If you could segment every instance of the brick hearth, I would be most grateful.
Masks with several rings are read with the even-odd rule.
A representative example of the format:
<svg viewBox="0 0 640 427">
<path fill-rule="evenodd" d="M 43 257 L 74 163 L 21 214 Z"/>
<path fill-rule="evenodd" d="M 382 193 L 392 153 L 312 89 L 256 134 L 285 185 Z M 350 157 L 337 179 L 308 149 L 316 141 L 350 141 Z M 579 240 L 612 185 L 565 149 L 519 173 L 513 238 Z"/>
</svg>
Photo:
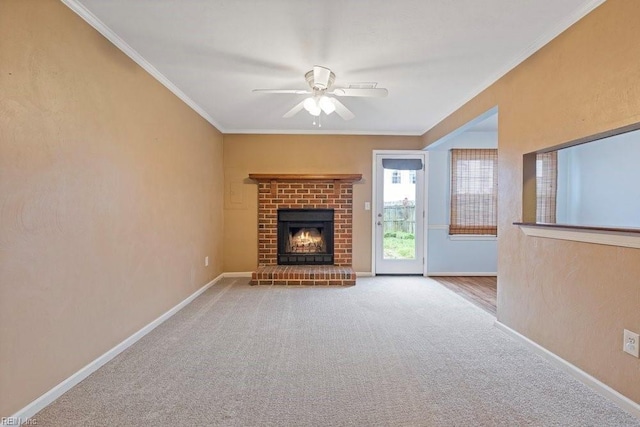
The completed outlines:
<svg viewBox="0 0 640 427">
<path fill-rule="evenodd" d="M 310 266 L 302 265 L 304 266 L 291 265 L 287 266 L 281 265 L 259 267 L 257 271 L 252 273 L 252 279 L 250 283 L 253 285 L 339 285 L 344 286 L 355 285 L 355 273 L 351 267 L 343 267 L 326 265 Z"/>
<path fill-rule="evenodd" d="M 250 178 L 258 181 L 258 270 L 252 274 L 252 284 L 331 285 L 355 285 L 355 274 L 352 268 L 352 223 L 353 181 L 361 180 L 361 175 L 277 175 L 249 174 Z M 334 266 L 277 266 L 277 209 L 334 209 Z"/>
</svg>

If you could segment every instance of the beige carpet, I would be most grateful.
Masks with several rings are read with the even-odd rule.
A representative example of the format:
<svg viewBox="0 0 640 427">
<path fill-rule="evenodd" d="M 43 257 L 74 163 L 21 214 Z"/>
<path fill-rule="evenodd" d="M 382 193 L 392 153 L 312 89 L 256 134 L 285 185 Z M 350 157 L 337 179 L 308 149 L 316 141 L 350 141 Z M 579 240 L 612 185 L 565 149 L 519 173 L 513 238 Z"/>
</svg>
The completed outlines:
<svg viewBox="0 0 640 427">
<path fill-rule="evenodd" d="M 493 317 L 430 279 L 418 277 L 360 278 L 356 287 L 249 287 L 247 279 L 224 279 L 168 321 L 35 416 L 38 426 L 129 426 L 150 425 L 249 426 L 640 426 L 639 421 L 520 345 L 493 326 Z"/>
</svg>

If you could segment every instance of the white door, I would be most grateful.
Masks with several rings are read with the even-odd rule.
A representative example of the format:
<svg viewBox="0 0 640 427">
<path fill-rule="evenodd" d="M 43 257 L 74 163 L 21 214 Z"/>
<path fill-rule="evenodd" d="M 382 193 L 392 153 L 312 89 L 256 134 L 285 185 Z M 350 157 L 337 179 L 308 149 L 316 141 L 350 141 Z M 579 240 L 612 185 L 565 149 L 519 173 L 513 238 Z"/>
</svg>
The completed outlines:
<svg viewBox="0 0 640 427">
<path fill-rule="evenodd" d="M 426 213 L 425 196 L 425 176 L 427 156 L 425 152 L 416 152 L 397 154 L 375 152 L 374 213 L 374 230 L 375 274 L 423 274 L 425 253 L 424 237 L 424 225 Z"/>
</svg>

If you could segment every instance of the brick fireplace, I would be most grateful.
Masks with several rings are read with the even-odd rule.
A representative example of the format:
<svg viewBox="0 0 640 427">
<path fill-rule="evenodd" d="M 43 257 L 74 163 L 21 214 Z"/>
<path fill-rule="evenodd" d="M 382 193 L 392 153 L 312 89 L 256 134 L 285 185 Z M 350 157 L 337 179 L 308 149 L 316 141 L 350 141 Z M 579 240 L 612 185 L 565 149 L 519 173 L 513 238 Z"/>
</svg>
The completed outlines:
<svg viewBox="0 0 640 427">
<path fill-rule="evenodd" d="M 250 178 L 258 182 L 258 269 L 252 275 L 251 284 L 314 285 L 355 285 L 355 273 L 352 268 L 352 224 L 353 182 L 362 179 L 360 174 L 305 175 L 301 174 L 249 174 Z M 279 248 L 278 219 L 304 210 L 322 212 L 326 216 L 331 211 L 333 231 L 323 233 L 331 235 L 332 255 L 324 252 L 310 259 L 326 259 L 331 255 L 333 262 L 328 265 L 313 265 L 327 263 L 323 262 L 295 265 L 287 260 L 295 259 L 288 254 L 281 253 L 285 246 L 281 240 L 288 237 L 281 231 Z M 321 233 L 311 220 L 306 231 L 319 237 Z"/>
</svg>

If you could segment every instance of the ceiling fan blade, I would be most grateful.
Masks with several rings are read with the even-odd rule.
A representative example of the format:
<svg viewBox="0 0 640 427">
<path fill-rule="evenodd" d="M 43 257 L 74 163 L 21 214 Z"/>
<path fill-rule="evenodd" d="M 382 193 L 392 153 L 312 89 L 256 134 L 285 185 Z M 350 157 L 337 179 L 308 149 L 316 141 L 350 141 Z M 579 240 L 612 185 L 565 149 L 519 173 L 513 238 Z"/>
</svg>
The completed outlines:
<svg viewBox="0 0 640 427">
<path fill-rule="evenodd" d="M 311 92 L 307 90 L 289 89 L 253 89 L 252 92 L 266 93 L 277 94 L 310 94 Z"/>
<path fill-rule="evenodd" d="M 283 118 L 289 118 L 293 116 L 302 110 L 304 106 L 304 100 L 296 105 L 286 113 L 283 116 Z"/>
<path fill-rule="evenodd" d="M 335 111 L 342 119 L 346 120 L 350 120 L 354 118 L 355 116 L 347 107 L 338 100 L 334 98 L 328 98 L 332 101 L 336 108 Z"/>
<path fill-rule="evenodd" d="M 331 70 L 325 67 L 319 66 L 313 66 L 313 76 L 314 86 L 316 86 L 325 89 L 328 87 L 331 74 Z"/>
<path fill-rule="evenodd" d="M 388 97 L 388 90 L 384 88 L 336 88 L 330 93 L 337 96 L 360 97 Z"/>
</svg>

